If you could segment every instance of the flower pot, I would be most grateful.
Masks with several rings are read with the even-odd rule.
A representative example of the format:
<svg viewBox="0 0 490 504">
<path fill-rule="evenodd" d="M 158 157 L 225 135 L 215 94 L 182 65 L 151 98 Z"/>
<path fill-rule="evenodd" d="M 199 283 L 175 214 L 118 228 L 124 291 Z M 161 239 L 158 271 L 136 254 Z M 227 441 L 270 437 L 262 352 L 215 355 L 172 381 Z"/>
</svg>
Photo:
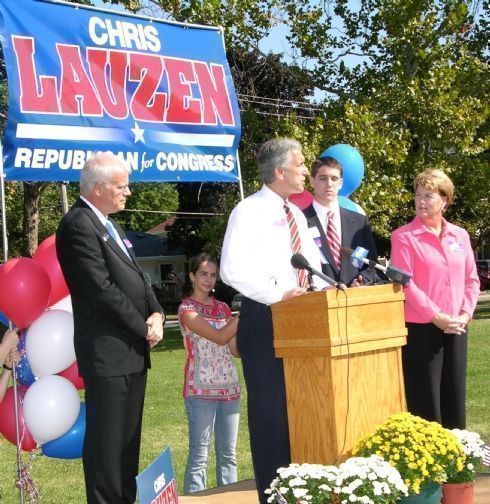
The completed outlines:
<svg viewBox="0 0 490 504">
<path fill-rule="evenodd" d="M 401 499 L 397 501 L 397 504 L 440 504 L 442 495 L 442 489 L 441 485 L 434 483 L 429 483 L 422 486 L 419 494 L 410 495 Z"/>
<path fill-rule="evenodd" d="M 473 504 L 473 496 L 474 482 L 466 482 L 464 483 L 444 483 L 442 491 L 443 491 L 443 497 L 442 504 Z"/>
</svg>

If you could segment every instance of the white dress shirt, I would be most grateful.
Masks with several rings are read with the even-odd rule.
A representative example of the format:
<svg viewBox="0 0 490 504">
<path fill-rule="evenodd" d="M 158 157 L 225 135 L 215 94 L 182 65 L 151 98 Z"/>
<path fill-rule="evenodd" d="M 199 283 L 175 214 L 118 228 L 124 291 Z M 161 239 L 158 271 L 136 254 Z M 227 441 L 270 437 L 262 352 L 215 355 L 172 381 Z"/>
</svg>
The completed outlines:
<svg viewBox="0 0 490 504">
<path fill-rule="evenodd" d="M 232 212 L 229 219 L 222 250 L 220 269 L 220 276 L 223 281 L 247 297 L 261 303 L 270 304 L 280 301 L 284 293 L 298 285 L 297 270 L 292 267 L 290 261 L 292 256 L 290 231 L 284 208 L 284 200 L 265 184 L 260 191 L 248 197 L 237 205 Z M 301 210 L 293 204 L 288 203 L 297 224 L 301 240 L 302 253 L 313 268 L 321 271 L 320 258 L 315 245 L 308 232 L 306 220 Z M 322 289 L 327 285 L 322 279 L 315 278 L 315 288 Z"/>
<path fill-rule="evenodd" d="M 102 213 L 102 212 L 83 196 L 79 195 L 80 199 L 86 203 L 93 211 L 99 219 L 104 227 L 106 226 L 106 223 L 108 219 L 109 218 Z"/>
<path fill-rule="evenodd" d="M 132 262 L 132 259 L 125 244 L 115 228 L 108 218 L 102 212 L 83 196 L 80 194 L 80 199 L 84 201 L 94 212 L 103 225 L 108 231 L 109 233 L 126 255 Z M 112 227 L 112 232 L 108 230 L 108 225 Z"/>
<path fill-rule="evenodd" d="M 317 214 L 321 224 L 326 235 L 327 231 L 326 227 L 327 225 L 327 215 L 330 210 L 334 213 L 334 222 L 337 233 L 341 243 L 342 239 L 342 235 L 340 213 L 340 207 L 337 200 L 333 203 L 331 208 L 328 208 L 322 205 L 317 201 L 313 199 L 313 206 Z"/>
</svg>

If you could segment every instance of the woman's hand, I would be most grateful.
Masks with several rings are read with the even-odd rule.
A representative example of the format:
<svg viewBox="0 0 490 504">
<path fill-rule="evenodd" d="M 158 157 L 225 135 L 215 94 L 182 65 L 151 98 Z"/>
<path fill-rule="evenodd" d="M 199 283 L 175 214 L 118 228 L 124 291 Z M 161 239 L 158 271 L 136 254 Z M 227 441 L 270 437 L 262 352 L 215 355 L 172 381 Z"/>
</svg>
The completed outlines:
<svg viewBox="0 0 490 504">
<path fill-rule="evenodd" d="M 453 317 L 448 314 L 440 312 L 432 319 L 432 323 L 442 330 L 446 333 L 451 334 L 460 334 L 464 333 L 466 325 L 461 321 L 459 317 Z"/>
<path fill-rule="evenodd" d="M 10 351 L 8 355 L 5 360 L 5 364 L 9 367 L 13 367 L 13 363 L 17 364 L 20 360 L 20 354 L 16 347 L 15 347 L 10 350 Z"/>
<path fill-rule="evenodd" d="M 19 329 L 15 327 L 14 328 L 7 330 L 5 334 L 4 335 L 2 342 L 6 347 L 10 349 L 16 347 L 19 341 L 18 336 Z"/>
</svg>

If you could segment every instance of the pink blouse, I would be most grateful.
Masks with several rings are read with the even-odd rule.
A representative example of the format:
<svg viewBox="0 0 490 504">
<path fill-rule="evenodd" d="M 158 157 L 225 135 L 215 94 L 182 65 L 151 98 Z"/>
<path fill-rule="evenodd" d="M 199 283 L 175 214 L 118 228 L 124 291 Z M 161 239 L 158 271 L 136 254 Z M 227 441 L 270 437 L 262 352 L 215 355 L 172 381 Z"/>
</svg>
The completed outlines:
<svg viewBox="0 0 490 504">
<path fill-rule="evenodd" d="M 391 264 L 409 272 L 413 276 L 405 290 L 405 318 L 406 322 L 429 323 L 437 313 L 442 312 L 458 317 L 463 311 L 472 316 L 480 293 L 480 286 L 475 261 L 468 234 L 465 230 L 443 219 L 443 230 L 439 238 L 428 230 L 419 217 L 415 217 L 411 222 L 394 231 L 391 238 Z"/>
<path fill-rule="evenodd" d="M 232 400 L 240 397 L 240 387 L 237 372 L 228 345 L 219 345 L 192 332 L 183 322 L 182 315 L 187 312 L 197 313 L 213 326 L 218 329 L 224 326 L 231 315 L 229 307 L 223 302 L 212 299 L 212 305 L 203 304 L 190 297 L 182 300 L 178 310 L 180 328 L 182 333 L 187 354 L 185 370 L 183 397 L 195 397 L 212 400 Z"/>
</svg>

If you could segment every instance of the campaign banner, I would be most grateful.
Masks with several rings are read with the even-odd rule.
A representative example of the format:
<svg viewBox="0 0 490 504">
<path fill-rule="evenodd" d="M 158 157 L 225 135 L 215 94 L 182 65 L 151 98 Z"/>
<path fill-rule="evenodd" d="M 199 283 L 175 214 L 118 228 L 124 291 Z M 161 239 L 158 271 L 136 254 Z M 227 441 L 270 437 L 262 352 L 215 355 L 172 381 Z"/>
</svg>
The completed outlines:
<svg viewBox="0 0 490 504">
<path fill-rule="evenodd" d="M 239 109 L 225 52 L 222 34 L 218 28 L 168 22 L 70 4 L 38 0 L 0 0 L 0 36 L 7 68 L 9 95 L 8 119 L 3 142 L 4 168 L 7 180 L 36 181 L 79 181 L 79 171 L 94 151 L 111 151 L 127 161 L 132 170 L 131 181 L 167 181 L 171 182 L 202 181 L 237 182 L 237 150 L 241 132 Z"/>
<path fill-rule="evenodd" d="M 178 504 L 178 493 L 174 475 L 174 471 L 170 449 L 167 447 L 153 462 L 136 477 L 137 489 L 140 504 Z"/>
</svg>

